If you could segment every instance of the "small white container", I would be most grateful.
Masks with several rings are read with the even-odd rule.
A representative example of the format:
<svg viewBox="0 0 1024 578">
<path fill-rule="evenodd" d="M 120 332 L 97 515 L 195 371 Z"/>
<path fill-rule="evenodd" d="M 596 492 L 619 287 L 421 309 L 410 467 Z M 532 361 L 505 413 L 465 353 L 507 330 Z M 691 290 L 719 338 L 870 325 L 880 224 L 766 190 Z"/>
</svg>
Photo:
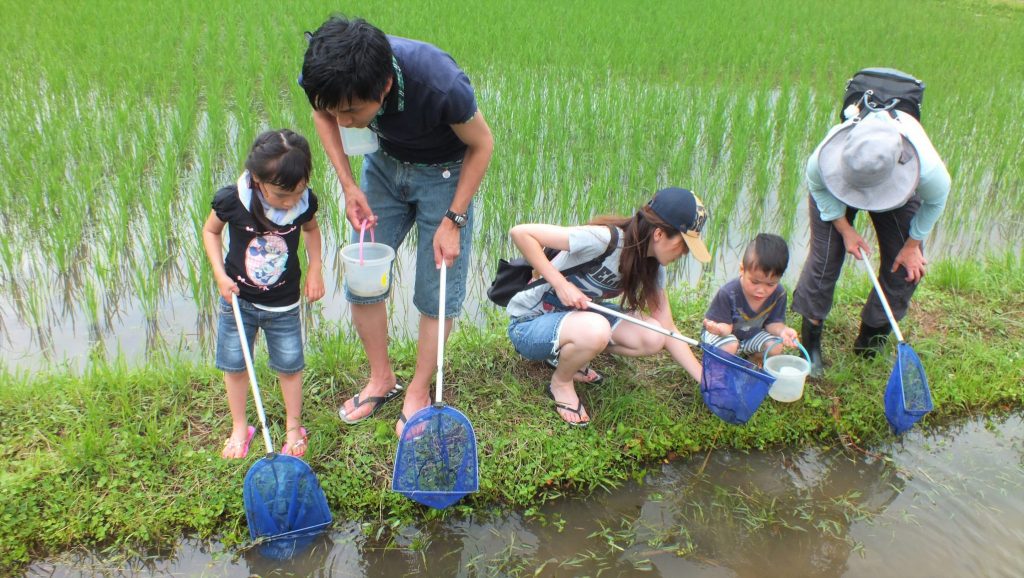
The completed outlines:
<svg viewBox="0 0 1024 578">
<path fill-rule="evenodd" d="M 379 243 L 350 243 L 342 248 L 341 252 L 344 264 L 344 278 L 349 290 L 355 295 L 362 297 L 372 297 L 383 295 L 389 289 L 389 276 L 392 263 L 395 257 L 395 252 L 390 246 Z"/>
<path fill-rule="evenodd" d="M 764 363 L 764 370 L 777 379 L 768 392 L 770 397 L 781 402 L 794 402 L 802 397 L 805 381 L 810 371 L 810 363 L 808 359 L 791 355 L 776 355 L 765 358 Z"/>
<path fill-rule="evenodd" d="M 367 128 L 350 128 L 340 127 L 341 138 L 345 154 L 349 156 L 363 155 L 372 153 L 377 151 L 379 147 L 377 135 L 371 130 Z"/>
</svg>

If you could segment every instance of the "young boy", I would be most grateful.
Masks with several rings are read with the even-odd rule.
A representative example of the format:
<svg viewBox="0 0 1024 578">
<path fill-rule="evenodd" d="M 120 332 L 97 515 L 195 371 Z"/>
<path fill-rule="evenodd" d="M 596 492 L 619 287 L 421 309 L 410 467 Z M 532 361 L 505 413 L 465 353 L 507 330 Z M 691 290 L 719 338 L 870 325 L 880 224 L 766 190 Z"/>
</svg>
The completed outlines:
<svg viewBox="0 0 1024 578">
<path fill-rule="evenodd" d="M 773 355 L 781 353 L 783 346 L 794 347 L 797 339 L 797 331 L 785 325 L 787 294 L 779 282 L 788 265 L 789 254 L 785 240 L 776 235 L 762 233 L 749 243 L 745 251 L 739 271 L 739 277 L 730 281 L 719 289 L 706 313 L 703 324 L 702 341 L 729 353 L 741 355 L 763 354 L 767 351 Z"/>
<path fill-rule="evenodd" d="M 331 18 L 312 34 L 305 54 L 300 82 L 312 107 L 315 127 L 324 149 L 337 174 L 343 192 L 347 218 L 356 232 L 363 226 L 376 227 L 376 240 L 398 249 L 415 223 L 417 234 L 414 303 L 420 313 L 417 365 L 395 430 L 400 433 L 406 419 L 431 402 L 429 388 L 436 366 L 440 260 L 449 266 L 446 290 L 446 331 L 450 331 L 453 317 L 458 316 L 464 299 L 473 227 L 471 203 L 490 162 L 494 139 L 479 109 L 471 83 L 449 54 L 428 43 L 387 35 L 362 19 Z M 346 299 L 350 302 L 353 322 L 364 346 L 370 366 L 370 377 L 359 392 L 340 407 L 339 414 L 344 423 L 355 423 L 372 415 L 381 405 L 400 394 L 403 388 L 392 369 L 388 352 L 387 294 L 364 298 L 346 290 Z M 369 128 L 380 138 L 380 149 L 363 158 L 361 179 L 357 185 L 339 135 L 339 128 Z"/>
</svg>

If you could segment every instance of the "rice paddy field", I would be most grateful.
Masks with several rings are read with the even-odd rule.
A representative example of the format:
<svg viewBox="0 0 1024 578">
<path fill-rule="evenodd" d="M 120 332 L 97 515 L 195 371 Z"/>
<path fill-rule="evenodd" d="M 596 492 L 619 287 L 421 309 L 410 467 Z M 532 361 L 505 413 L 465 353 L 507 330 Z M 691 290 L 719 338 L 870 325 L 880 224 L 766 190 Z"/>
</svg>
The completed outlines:
<svg viewBox="0 0 1024 578">
<path fill-rule="evenodd" d="M 1024 218 L 1024 166 L 1018 158 L 1024 144 L 1024 5 L 1019 1 L 916 1 L 878 4 L 867 10 L 838 2 L 497 1 L 432 1 L 342 3 L 313 1 L 287 7 L 272 2 L 54 2 L 39 6 L 5 1 L 0 22 L 0 56 L 4 63 L 0 88 L 0 227 L 0 330 L 11 351 L 37 350 L 58 360 L 63 341 L 89 341 L 102 356 L 104 339 L 133 326 L 153 343 L 206 349 L 216 291 L 198 234 L 216 189 L 235 180 L 254 136 L 267 128 L 291 127 L 308 136 L 314 147 L 314 188 L 320 192 L 328 278 L 340 274 L 338 251 L 347 235 L 337 182 L 316 139 L 306 98 L 296 83 L 304 47 L 303 30 L 313 30 L 333 11 L 366 18 L 389 33 L 431 41 L 449 51 L 470 75 L 495 136 L 496 154 L 477 201 L 479 282 L 485 282 L 497 257 L 513 252 L 505 232 L 520 221 L 581 222 L 598 213 L 629 213 L 658 187 L 674 184 L 695 189 L 712 211 L 707 236 L 716 262 L 687 276 L 689 283 L 732 275 L 731 258 L 756 231 L 775 231 L 790 239 L 796 256 L 806 240 L 804 166 L 808 155 L 836 119 L 845 81 L 862 66 L 891 66 L 925 79 L 924 123 L 953 176 L 953 191 L 933 239 L 932 259 L 1021 248 L 1015 225 Z M 176 309 L 196 312 L 168 336 L 163 317 Z M 344 302 L 336 287 L 326 302 Z"/>
</svg>

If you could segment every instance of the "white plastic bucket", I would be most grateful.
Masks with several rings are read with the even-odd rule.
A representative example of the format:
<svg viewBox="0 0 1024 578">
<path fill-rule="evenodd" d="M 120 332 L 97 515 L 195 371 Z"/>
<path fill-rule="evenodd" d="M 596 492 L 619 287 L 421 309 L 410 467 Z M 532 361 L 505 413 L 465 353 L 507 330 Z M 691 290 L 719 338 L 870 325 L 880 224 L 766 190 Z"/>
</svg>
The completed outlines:
<svg viewBox="0 0 1024 578">
<path fill-rule="evenodd" d="M 777 379 L 767 393 L 770 397 L 781 402 L 794 402 L 802 397 L 805 381 L 810 371 L 810 365 L 809 358 L 783 354 L 767 357 L 764 361 L 764 370 Z M 806 351 L 800 346 L 801 350 L 807 355 Z"/>
<path fill-rule="evenodd" d="M 371 242 L 369 243 L 351 243 L 342 248 L 341 253 L 344 264 L 344 274 L 347 287 L 354 295 L 362 297 L 373 297 L 382 295 L 388 291 L 391 265 L 395 257 L 395 252 L 389 245 Z M 362 253 L 360 258 L 360 248 Z"/>
<path fill-rule="evenodd" d="M 378 138 L 374 132 L 367 128 L 349 128 L 341 127 L 340 130 L 343 147 L 346 155 L 351 156 L 370 154 L 378 150 L 379 146 Z"/>
</svg>

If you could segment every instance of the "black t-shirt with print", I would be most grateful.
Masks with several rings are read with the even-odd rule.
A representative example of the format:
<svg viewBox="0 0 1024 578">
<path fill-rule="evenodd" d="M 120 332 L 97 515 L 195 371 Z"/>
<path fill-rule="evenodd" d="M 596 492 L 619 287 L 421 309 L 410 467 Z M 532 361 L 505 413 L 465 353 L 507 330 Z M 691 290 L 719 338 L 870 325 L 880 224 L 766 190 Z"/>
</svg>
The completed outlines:
<svg viewBox="0 0 1024 578">
<path fill-rule="evenodd" d="M 253 303 L 272 307 L 287 306 L 299 301 L 301 272 L 298 251 L 301 226 L 313 219 L 318 207 L 317 197 L 309 191 L 309 208 L 289 225 L 269 230 L 259 224 L 249 210 L 241 203 L 236 185 L 221 188 L 216 194 L 211 206 L 219 219 L 227 224 L 228 236 L 228 247 L 224 263 L 226 273 L 239 286 L 241 299 Z M 261 202 L 254 196 L 252 203 Z"/>
</svg>

